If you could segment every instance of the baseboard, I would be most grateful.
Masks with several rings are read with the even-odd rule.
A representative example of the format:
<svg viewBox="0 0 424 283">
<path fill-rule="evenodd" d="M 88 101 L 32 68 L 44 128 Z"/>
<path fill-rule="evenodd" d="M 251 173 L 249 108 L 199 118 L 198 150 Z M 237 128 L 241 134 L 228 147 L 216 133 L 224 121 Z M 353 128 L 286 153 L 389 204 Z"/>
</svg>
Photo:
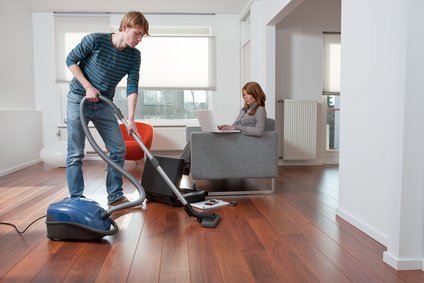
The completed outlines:
<svg viewBox="0 0 424 283">
<path fill-rule="evenodd" d="M 26 163 L 0 172 L 0 177 L 7 175 L 30 166 L 38 163 L 43 162 L 39 159 L 29 162 Z"/>
<path fill-rule="evenodd" d="M 387 247 L 388 243 L 388 239 L 387 236 L 381 233 L 358 219 L 350 214 L 338 208 L 336 208 L 336 215 L 342 218 L 354 226 L 374 239 L 383 245 Z"/>
<path fill-rule="evenodd" d="M 389 265 L 396 270 L 423 270 L 424 266 L 424 259 L 400 259 L 396 257 L 392 254 L 387 251 L 383 253 L 383 261 Z"/>
<path fill-rule="evenodd" d="M 169 157 L 178 158 L 181 156 L 181 151 L 150 151 L 150 153 L 154 156 L 165 156 Z M 91 152 L 87 152 L 84 158 L 84 160 L 102 160 L 102 158 L 94 151 L 89 151 Z"/>
<path fill-rule="evenodd" d="M 295 160 L 289 161 L 279 158 L 278 163 L 279 166 L 302 166 L 321 165 L 337 165 L 339 164 L 338 160 Z"/>
<path fill-rule="evenodd" d="M 301 160 L 297 161 L 287 161 L 280 159 L 278 161 L 278 166 L 303 166 L 318 165 L 322 165 L 326 164 L 320 161 L 314 160 L 309 160 L 305 161 Z"/>
</svg>

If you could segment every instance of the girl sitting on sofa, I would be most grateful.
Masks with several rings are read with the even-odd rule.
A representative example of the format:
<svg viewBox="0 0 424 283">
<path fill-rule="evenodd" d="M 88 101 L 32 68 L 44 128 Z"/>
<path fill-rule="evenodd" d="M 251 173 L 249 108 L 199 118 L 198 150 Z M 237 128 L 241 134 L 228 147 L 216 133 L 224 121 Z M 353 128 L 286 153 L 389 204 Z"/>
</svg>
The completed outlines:
<svg viewBox="0 0 424 283">
<path fill-rule="evenodd" d="M 233 124 L 229 125 L 224 124 L 217 127 L 221 130 L 240 130 L 241 133 L 252 136 L 260 136 L 264 133 L 266 117 L 265 102 L 266 98 L 265 94 L 260 86 L 257 82 L 247 82 L 242 89 L 242 96 L 244 101 L 244 105 L 241 109 Z M 184 165 L 183 174 L 189 175 L 190 171 L 191 150 L 189 141 L 186 145 L 180 158 L 184 160 Z"/>
</svg>

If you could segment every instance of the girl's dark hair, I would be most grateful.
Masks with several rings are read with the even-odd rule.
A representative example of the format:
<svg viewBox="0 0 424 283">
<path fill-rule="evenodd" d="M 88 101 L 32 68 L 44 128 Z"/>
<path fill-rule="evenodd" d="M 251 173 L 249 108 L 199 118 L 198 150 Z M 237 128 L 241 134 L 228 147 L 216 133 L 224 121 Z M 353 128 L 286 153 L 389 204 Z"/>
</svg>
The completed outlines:
<svg viewBox="0 0 424 283">
<path fill-rule="evenodd" d="M 249 112 L 249 115 L 253 115 L 255 114 L 258 107 L 261 106 L 265 107 L 266 96 L 259 84 L 256 82 L 248 82 L 243 86 L 242 91 L 242 98 L 244 95 L 243 91 L 250 95 L 252 95 L 255 99 L 257 103 L 256 107 Z M 244 110 L 248 110 L 250 106 L 245 103 L 244 107 L 243 108 Z"/>
</svg>

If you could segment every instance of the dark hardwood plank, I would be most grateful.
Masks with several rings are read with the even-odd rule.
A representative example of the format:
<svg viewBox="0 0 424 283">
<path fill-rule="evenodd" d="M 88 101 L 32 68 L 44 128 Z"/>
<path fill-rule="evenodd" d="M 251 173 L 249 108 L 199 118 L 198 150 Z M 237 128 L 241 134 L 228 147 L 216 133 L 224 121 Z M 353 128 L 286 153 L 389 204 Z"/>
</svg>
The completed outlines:
<svg viewBox="0 0 424 283">
<path fill-rule="evenodd" d="M 63 282 L 69 271 L 89 243 L 58 242 L 55 242 L 51 245 L 59 245 L 58 250 L 50 256 L 48 260 L 41 269 L 34 277 L 30 282 Z"/>
<path fill-rule="evenodd" d="M 244 217 L 238 214 L 236 210 L 230 207 L 231 208 L 223 208 L 217 211 L 222 217 L 222 219 L 219 227 L 220 231 L 218 235 L 214 235 L 208 239 L 210 242 L 214 250 L 221 251 L 215 256 L 217 256 L 219 268 L 223 278 L 228 282 L 253 282 L 255 277 L 249 267 L 249 264 L 244 255 L 249 249 L 249 247 L 254 243 L 250 242 L 241 243 L 238 237 L 238 233 L 235 228 L 242 222 L 244 222 Z"/>
<path fill-rule="evenodd" d="M 9 202 L 4 208 L 0 216 L 1 221 L 14 223 L 21 230 L 35 219 L 46 214 L 47 208 L 50 203 L 63 198 L 68 195 L 66 184 L 65 171 L 63 168 L 56 168 L 46 165 L 38 168 L 42 171 L 37 175 L 31 176 L 34 183 L 32 190 L 39 192 L 35 194 L 36 198 L 22 195 L 13 202 Z M 18 235 L 12 227 L 0 225 L 1 232 L 0 243 L 0 253 L 10 258 L 5 265 L 0 265 L 0 277 L 16 264 L 26 257 L 31 250 L 39 244 L 47 240 L 46 235 L 46 228 L 43 219 L 34 224 L 23 236 Z M 90 173 L 98 171 L 98 166 L 94 163 L 89 163 L 87 167 L 88 177 L 89 182 L 98 176 Z M 17 174 L 20 175 L 28 175 L 26 174 Z M 41 176 L 39 180 L 37 176 Z"/>
<path fill-rule="evenodd" d="M 1 282 L 30 282 L 38 272 L 42 269 L 45 264 L 53 254 L 57 253 L 62 244 L 49 241 L 40 241 L 40 243 L 36 246 L 19 262 L 2 278 Z"/>
<path fill-rule="evenodd" d="M 259 236 L 264 246 L 270 255 L 274 257 L 278 261 L 286 262 L 285 267 L 287 268 L 286 272 L 291 274 L 290 282 L 347 282 L 347 278 L 334 267 L 328 259 L 317 250 L 300 231 L 297 225 L 287 225 L 290 223 L 288 218 L 277 215 L 272 211 L 266 211 L 267 214 L 261 212 L 262 217 L 249 220 L 254 223 L 254 230 Z M 257 200 L 268 198 L 266 197 L 256 199 L 253 205 L 257 207 Z M 284 227 L 292 227 L 289 229 L 284 229 Z M 267 206 L 264 210 L 268 210 Z M 291 217 L 291 215 L 286 216 Z"/>
<path fill-rule="evenodd" d="M 144 211 L 145 219 L 144 226 L 139 228 L 141 233 L 135 252 L 128 278 L 128 282 L 159 282 L 160 270 L 162 254 L 163 236 L 165 230 L 166 220 L 165 216 L 167 212 L 167 208 L 156 203 L 149 203 Z"/>
<path fill-rule="evenodd" d="M 96 279 L 99 282 L 113 281 L 114 282 L 126 282 L 132 263 L 140 234 L 140 227 L 143 227 L 144 219 L 142 213 L 140 213 L 139 209 L 131 209 L 127 214 L 123 214 L 116 220 L 119 225 L 121 232 L 113 236 L 113 241 L 111 244 L 111 248 L 105 259 L 105 260 Z"/>
<path fill-rule="evenodd" d="M 252 271 L 255 277 L 256 282 L 263 280 L 266 282 L 279 282 L 280 279 L 284 282 L 318 282 L 318 278 L 313 275 L 310 270 L 303 265 L 302 260 L 287 243 L 289 235 L 295 235 L 298 230 L 294 227 L 287 227 L 284 224 L 277 229 L 258 211 L 250 208 L 252 204 L 250 200 L 245 202 L 240 203 L 240 213 L 250 215 L 246 220 L 246 224 L 239 223 L 238 226 L 240 242 L 246 251 L 249 267 Z M 247 236 L 252 241 L 257 242 L 250 245 L 245 243 Z"/>
<path fill-rule="evenodd" d="M 311 250 L 316 249 L 329 261 L 351 281 L 356 282 L 382 282 L 380 278 L 344 249 L 342 249 L 340 245 L 321 230 L 317 226 L 313 225 L 310 221 L 291 206 L 283 199 L 278 199 L 279 206 L 273 205 L 275 201 L 272 199 L 266 198 L 268 199 L 258 200 L 255 203 L 263 212 L 266 216 L 273 215 L 278 215 L 275 220 L 277 225 L 282 215 L 289 222 L 288 226 L 297 226 L 300 236 L 305 238 L 302 247 L 308 247 L 307 253 Z M 330 268 L 323 268 L 316 271 L 318 272 L 332 269 Z M 316 256 L 313 260 L 316 262 L 322 260 Z M 298 246 L 293 243 L 292 246 Z M 321 276 L 325 276 L 329 274 L 324 274 Z M 356 272 L 361 269 L 360 273 Z M 311 256 L 307 256 L 307 258 L 311 258 Z M 325 282 L 330 279 L 328 277 Z M 343 281 L 347 281 L 345 277 Z"/>
<path fill-rule="evenodd" d="M 2 260 L 0 267 L 0 278 L 5 282 L 13 282 L 17 281 L 22 282 L 30 282 L 44 265 L 49 258 L 51 253 L 55 253 L 56 244 L 47 240 L 46 235 L 45 223 L 38 223 L 31 227 L 26 233 L 21 236 L 17 235 L 15 231 L 11 231 L 7 234 L 15 239 L 19 237 L 19 240 L 11 241 L 8 238 L 6 242 L 3 237 L 0 242 L 2 257 L 8 260 Z"/>
<path fill-rule="evenodd" d="M 185 219 L 187 216 L 183 213 L 182 209 L 175 208 L 167 212 L 165 220 L 166 225 L 163 236 L 163 240 L 162 257 L 160 271 L 160 282 L 190 282 L 190 263 L 188 251 L 188 243 L 187 238 L 185 235 Z"/>
<path fill-rule="evenodd" d="M 191 282 L 225 282 L 219 266 L 219 259 L 217 255 L 217 251 L 214 246 L 211 240 L 218 234 L 216 229 L 203 228 L 191 218 L 186 218 L 186 233 L 187 241 L 189 245 L 188 250 L 188 255 L 190 259 L 190 264 Z"/>
<path fill-rule="evenodd" d="M 81 253 L 75 261 L 71 268 L 67 273 L 65 278 L 64 278 L 63 282 L 94 282 L 96 279 L 100 269 L 104 262 L 105 258 L 110 251 L 112 245 L 106 241 L 108 240 L 104 240 L 98 243 L 91 243 L 84 246 L 79 243 L 73 243 L 78 249 L 82 249 Z"/>
</svg>

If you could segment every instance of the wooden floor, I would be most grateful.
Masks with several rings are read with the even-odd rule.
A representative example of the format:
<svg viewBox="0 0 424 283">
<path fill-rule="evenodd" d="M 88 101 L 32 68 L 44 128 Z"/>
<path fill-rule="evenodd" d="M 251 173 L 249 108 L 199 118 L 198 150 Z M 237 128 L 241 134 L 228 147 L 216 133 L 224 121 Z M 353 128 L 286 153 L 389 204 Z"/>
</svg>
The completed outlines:
<svg viewBox="0 0 424 283">
<path fill-rule="evenodd" d="M 89 243 L 52 241 L 47 239 L 44 219 L 35 223 L 21 236 L 12 227 L 0 225 L 0 282 L 194 282 L 406 282 L 424 282 L 424 271 L 407 271 L 397 272 L 382 261 L 382 255 L 386 248 L 335 215 L 338 187 L 338 166 L 304 166 L 298 167 L 280 167 L 275 194 L 264 196 L 221 197 L 226 200 L 236 200 L 238 205 L 218 208 L 214 211 L 222 215 L 222 220 L 215 229 L 202 228 L 194 219 L 188 217 L 183 209 L 156 203 L 147 203 L 142 207 L 118 212 L 113 215 L 120 227 L 120 233 L 106 237 L 102 241 Z M 64 169 L 51 167 L 41 163 L 0 178 L 0 221 L 14 223 L 22 230 L 36 218 L 45 215 L 48 204 L 68 196 Z M 86 196 L 105 206 L 105 164 L 101 161 L 85 161 Z M 125 167 L 139 178 L 142 166 L 131 162 Z M 129 196 L 134 198 L 138 195 L 126 181 L 125 190 Z"/>
</svg>

